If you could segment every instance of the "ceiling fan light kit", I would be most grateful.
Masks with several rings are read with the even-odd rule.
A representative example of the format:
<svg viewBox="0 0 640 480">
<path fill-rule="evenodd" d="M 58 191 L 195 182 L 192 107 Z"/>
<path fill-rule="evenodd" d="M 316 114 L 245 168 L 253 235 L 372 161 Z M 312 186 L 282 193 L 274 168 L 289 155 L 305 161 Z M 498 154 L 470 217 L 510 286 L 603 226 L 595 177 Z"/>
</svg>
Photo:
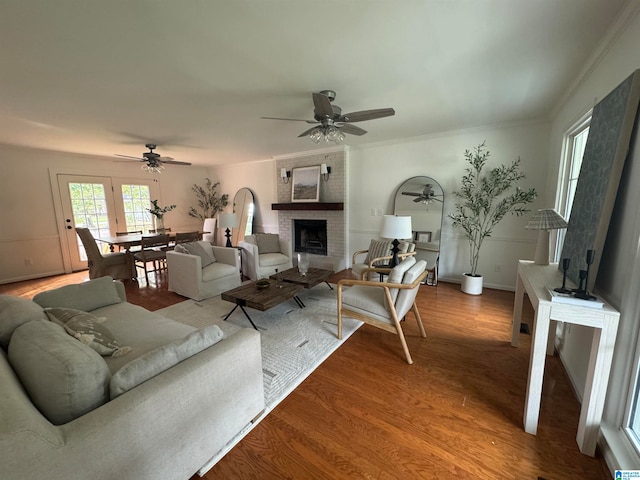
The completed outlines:
<svg viewBox="0 0 640 480">
<path fill-rule="evenodd" d="M 308 137 L 317 144 L 321 142 L 334 142 L 338 144 L 345 140 L 345 134 L 350 134 L 360 136 L 366 134 L 367 131 L 350 123 L 382 118 L 395 115 L 394 108 L 387 108 L 354 112 L 346 114 L 342 114 L 342 109 L 338 106 L 331 103 L 335 99 L 336 95 L 335 91 L 329 90 L 323 90 L 321 91 L 312 93 L 314 107 L 314 120 L 294 119 L 289 118 L 267 117 L 262 117 L 263 119 L 293 121 L 301 121 L 313 124 L 320 124 L 303 132 L 299 137 Z"/>
<path fill-rule="evenodd" d="M 156 144 L 148 143 L 144 146 L 149 149 L 149 152 L 145 152 L 142 154 L 142 158 L 116 154 L 116 156 L 136 160 L 142 162 L 141 169 L 144 171 L 154 174 L 160 174 L 165 168 L 164 164 L 187 165 L 191 165 L 191 163 L 185 162 L 177 161 L 170 157 L 161 157 L 157 152 L 156 154 L 153 150 L 157 148 Z"/>
</svg>

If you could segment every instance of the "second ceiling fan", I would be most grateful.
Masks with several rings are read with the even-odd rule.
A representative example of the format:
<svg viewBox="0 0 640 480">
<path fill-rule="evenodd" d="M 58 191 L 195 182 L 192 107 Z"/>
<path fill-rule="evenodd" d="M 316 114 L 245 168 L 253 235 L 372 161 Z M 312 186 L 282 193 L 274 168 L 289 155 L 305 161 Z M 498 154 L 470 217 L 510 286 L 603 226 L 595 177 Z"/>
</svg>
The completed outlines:
<svg viewBox="0 0 640 480">
<path fill-rule="evenodd" d="M 323 140 L 328 142 L 333 141 L 339 143 L 344 140 L 346 134 L 358 135 L 359 136 L 364 135 L 367 131 L 350 123 L 365 121 L 392 116 L 396 113 L 393 108 L 386 108 L 360 111 L 342 114 L 342 109 L 338 106 L 332 103 L 336 97 L 336 92 L 331 90 L 323 90 L 319 92 L 313 92 L 312 95 L 314 106 L 314 120 L 284 118 L 272 117 L 260 117 L 266 119 L 290 121 L 301 121 L 316 125 L 300 134 L 298 137 L 302 137 L 309 136 L 316 144 Z"/>
</svg>

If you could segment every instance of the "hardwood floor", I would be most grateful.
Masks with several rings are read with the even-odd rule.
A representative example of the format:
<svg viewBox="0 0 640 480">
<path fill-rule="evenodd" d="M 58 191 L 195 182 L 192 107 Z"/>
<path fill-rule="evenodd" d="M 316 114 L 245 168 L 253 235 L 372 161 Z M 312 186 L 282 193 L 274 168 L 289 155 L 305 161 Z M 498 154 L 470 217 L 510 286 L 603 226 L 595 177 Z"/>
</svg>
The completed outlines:
<svg viewBox="0 0 640 480">
<path fill-rule="evenodd" d="M 593 458 L 580 454 L 575 440 L 580 406 L 573 393 L 558 357 L 547 357 L 538 435 L 524 433 L 522 422 L 531 337 L 522 333 L 520 348 L 510 347 L 513 293 L 487 289 L 479 297 L 462 294 L 458 285 L 441 283 L 436 287 L 422 286 L 417 301 L 429 337 L 421 339 L 411 313 L 403 326 L 414 362 L 413 366 L 405 363 L 397 336 L 365 325 L 350 338 L 231 451 L 206 474 L 205 479 L 431 479 L 440 478 L 475 479 L 611 479 L 601 454 Z M 184 299 L 166 290 L 166 278 L 160 275 L 156 284 L 126 282 L 128 300 L 154 311 Z M 87 279 L 87 272 L 0 286 L 0 293 L 32 297 L 37 291 Z M 527 304 L 523 316 L 532 319 L 532 308 Z M 342 271 L 333 281 L 350 274 Z"/>
</svg>

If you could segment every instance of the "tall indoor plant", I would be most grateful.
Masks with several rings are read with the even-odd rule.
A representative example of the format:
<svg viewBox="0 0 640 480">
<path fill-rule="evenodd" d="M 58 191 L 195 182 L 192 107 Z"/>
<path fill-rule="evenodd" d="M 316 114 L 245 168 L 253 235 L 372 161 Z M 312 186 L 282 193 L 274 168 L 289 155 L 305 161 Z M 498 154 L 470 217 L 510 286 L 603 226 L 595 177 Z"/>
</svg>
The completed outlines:
<svg viewBox="0 0 640 480">
<path fill-rule="evenodd" d="M 218 182 L 214 183 L 207 177 L 204 187 L 194 184 L 192 189 L 196 195 L 198 205 L 201 211 L 197 210 L 194 206 L 189 209 L 189 216 L 203 220 L 203 230 L 211 233 L 203 235 L 203 239 L 214 243 L 215 235 L 215 218 L 216 214 L 224 210 L 228 203 L 228 194 L 218 195 L 217 189 L 220 183 Z"/>
<path fill-rule="evenodd" d="M 165 233 L 164 220 L 164 215 L 169 212 L 175 209 L 176 205 L 172 205 L 161 207 L 158 204 L 159 200 L 155 199 L 150 201 L 153 208 L 149 208 L 147 209 L 154 218 L 154 227 L 157 233 Z"/>
<path fill-rule="evenodd" d="M 484 142 L 471 150 L 466 150 L 464 155 L 469 165 L 465 170 L 460 189 L 452 193 L 461 201 L 455 204 L 455 211 L 447 216 L 452 220 L 453 226 L 461 229 L 469 243 L 470 261 L 471 271 L 464 274 L 462 290 L 467 293 L 478 294 L 482 292 L 482 276 L 477 273 L 480 250 L 485 238 L 490 237 L 495 226 L 509 213 L 519 216 L 530 211 L 525 206 L 533 201 L 537 195 L 535 189 L 522 190 L 515 184 L 520 180 L 525 178 L 525 174 L 519 170 L 520 158 L 516 159 L 509 164 L 490 169 L 486 173 L 482 172 L 490 155 Z"/>
</svg>

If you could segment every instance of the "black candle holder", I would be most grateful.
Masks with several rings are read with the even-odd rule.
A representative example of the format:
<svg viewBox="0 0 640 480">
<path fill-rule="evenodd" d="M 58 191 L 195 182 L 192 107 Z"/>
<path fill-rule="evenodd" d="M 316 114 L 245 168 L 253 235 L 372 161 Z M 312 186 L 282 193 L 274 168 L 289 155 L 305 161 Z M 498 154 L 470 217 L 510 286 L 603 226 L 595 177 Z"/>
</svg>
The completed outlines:
<svg viewBox="0 0 640 480">
<path fill-rule="evenodd" d="M 568 294 L 572 292 L 571 290 L 566 288 L 566 280 L 567 272 L 569 268 L 570 264 L 570 258 L 566 258 L 562 259 L 562 265 L 563 275 L 562 286 L 556 288 L 553 290 L 559 293 Z"/>
<path fill-rule="evenodd" d="M 587 266 L 587 270 L 580 270 L 580 286 L 579 290 L 575 293 L 575 297 L 578 298 L 588 300 L 594 300 L 597 298 L 594 296 L 589 294 L 588 289 L 588 282 L 589 270 L 591 265 L 594 261 L 595 257 L 595 250 L 587 250 L 586 260 Z M 582 275 L 584 271 L 584 288 L 582 288 Z"/>
</svg>

